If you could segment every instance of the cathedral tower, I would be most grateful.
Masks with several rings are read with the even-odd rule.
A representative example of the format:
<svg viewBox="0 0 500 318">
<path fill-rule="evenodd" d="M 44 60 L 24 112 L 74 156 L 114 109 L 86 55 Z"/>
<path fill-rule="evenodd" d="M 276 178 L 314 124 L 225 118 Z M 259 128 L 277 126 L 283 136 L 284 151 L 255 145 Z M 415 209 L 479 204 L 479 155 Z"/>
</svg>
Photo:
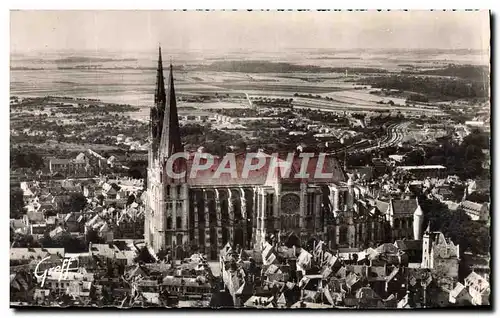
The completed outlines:
<svg viewBox="0 0 500 318">
<path fill-rule="evenodd" d="M 175 153 L 183 151 L 181 141 L 174 85 L 173 68 L 170 64 L 167 88 L 166 92 L 164 82 L 162 57 L 160 48 L 159 53 L 154 100 L 154 105 L 151 109 L 150 116 L 150 140 L 151 144 L 149 149 L 147 185 L 148 197 L 145 224 L 145 241 L 155 254 L 161 249 L 169 249 L 176 254 L 175 250 L 188 241 L 188 192 L 186 180 L 173 179 L 169 178 L 166 169 L 167 160 Z M 179 160 L 175 161 L 174 170 L 180 170 Z"/>
</svg>

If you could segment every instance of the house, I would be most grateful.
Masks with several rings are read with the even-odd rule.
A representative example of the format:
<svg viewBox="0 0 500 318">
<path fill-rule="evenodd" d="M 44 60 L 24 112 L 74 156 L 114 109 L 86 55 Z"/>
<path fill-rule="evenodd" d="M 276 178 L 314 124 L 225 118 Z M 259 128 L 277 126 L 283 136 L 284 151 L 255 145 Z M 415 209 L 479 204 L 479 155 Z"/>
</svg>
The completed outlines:
<svg viewBox="0 0 500 318">
<path fill-rule="evenodd" d="M 71 163 L 71 159 L 51 159 L 49 162 L 49 167 L 50 171 L 52 174 L 60 172 L 65 173 L 69 170 L 69 166 Z"/>
<path fill-rule="evenodd" d="M 345 282 L 349 292 L 352 293 L 353 293 L 361 287 L 362 287 L 362 281 L 361 283 L 362 277 L 362 276 L 353 272 L 350 272 L 346 277 Z"/>
<path fill-rule="evenodd" d="M 49 232 L 49 237 L 50 235 L 51 239 L 55 239 L 59 237 L 60 237 L 66 233 L 66 231 L 60 226 L 59 226 L 53 230 Z"/>
<path fill-rule="evenodd" d="M 353 167 L 351 170 L 352 173 L 359 179 L 365 181 L 370 181 L 373 179 L 374 175 L 374 171 L 373 167 L 367 166 L 366 167 L 362 166 L 360 167 Z"/>
<path fill-rule="evenodd" d="M 91 299 L 92 285 L 92 281 L 70 281 L 68 287 L 67 285 L 66 294 L 69 295 L 69 296 L 79 300 L 84 304 L 88 303 Z"/>
<path fill-rule="evenodd" d="M 464 285 L 459 282 L 457 284 L 454 289 L 450 291 L 449 296 L 449 302 L 460 306 L 465 306 L 471 304 L 471 297 L 465 285 Z"/>
<path fill-rule="evenodd" d="M 88 160 L 84 154 L 80 153 L 75 159 L 61 159 L 53 158 L 55 159 L 50 159 L 49 164 L 49 169 L 51 174 L 60 174 L 64 176 L 78 176 L 87 175 Z"/>
<path fill-rule="evenodd" d="M 454 244 L 450 239 L 445 238 L 444 234 L 440 232 L 431 232 L 428 226 L 423 236 L 423 246 L 421 267 L 431 269 L 441 277 L 446 278 L 447 282 L 443 281 L 439 282 L 441 286 L 450 285 L 450 281 L 454 281 L 458 278 L 459 256 L 460 258 L 459 246 Z M 454 285 L 454 283 L 453 286 L 449 286 L 450 290 Z"/>
<path fill-rule="evenodd" d="M 66 214 L 63 219 L 64 223 L 67 228 L 68 232 L 70 232 L 83 233 L 85 228 L 85 217 L 84 213 L 80 212 L 71 212 L 67 214 Z"/>
<path fill-rule="evenodd" d="M 21 182 L 20 183 L 20 187 L 23 192 L 30 190 L 31 193 L 37 192 L 37 191 L 40 187 L 40 183 L 37 181 L 23 181 Z"/>
<path fill-rule="evenodd" d="M 490 301 L 490 285 L 488 281 L 483 277 L 473 271 L 469 276 L 465 278 L 465 288 L 466 286 L 471 297 L 471 303 L 474 305 L 489 305 Z"/>
<path fill-rule="evenodd" d="M 10 248 L 10 261 L 16 260 L 20 260 L 41 259 L 48 257 L 47 256 L 55 254 L 64 257 L 65 252 L 65 248 Z"/>
<path fill-rule="evenodd" d="M 397 308 L 400 309 L 407 309 L 418 308 L 422 308 L 422 306 L 420 302 L 415 302 L 414 299 L 416 297 L 410 297 L 410 292 L 408 292 L 397 304 Z"/>
<path fill-rule="evenodd" d="M 383 200 L 375 200 L 375 205 L 380 212 L 384 215 L 386 219 L 390 224 L 392 229 L 391 232 L 391 237 L 394 239 L 412 239 L 414 236 L 413 224 L 414 220 L 414 215 L 420 207 L 416 199 L 391 199 L 389 201 Z"/>
<path fill-rule="evenodd" d="M 34 237 L 37 239 L 39 239 L 43 237 L 47 230 L 47 224 L 45 223 L 39 223 L 37 224 L 31 224 L 30 227 L 29 233 Z"/>
<path fill-rule="evenodd" d="M 466 214 L 470 216 L 472 220 L 477 221 L 488 221 L 490 217 L 490 212 L 489 203 L 484 203 L 482 204 L 466 200 L 461 202 L 460 207 L 464 210 Z"/>
<path fill-rule="evenodd" d="M 86 284 L 86 282 L 94 282 L 94 274 L 87 273 L 84 269 L 80 268 L 77 272 L 66 272 L 62 276 L 60 271 L 49 269 L 43 286 L 44 287 L 51 290 L 54 294 L 63 294 L 67 293 L 69 287 L 75 284 Z M 38 283 L 41 284 L 42 280 L 45 277 L 41 276 L 37 278 Z"/>
<path fill-rule="evenodd" d="M 420 180 L 424 179 L 428 177 L 444 177 L 446 172 L 446 167 L 439 165 L 423 165 L 421 166 L 400 166 L 396 168 L 396 171 L 400 173 L 408 173 Z"/>
<path fill-rule="evenodd" d="M 28 228 L 23 219 L 10 219 L 10 229 L 15 233 L 27 234 L 28 232 Z"/>
<path fill-rule="evenodd" d="M 208 297 L 211 293 L 211 286 L 206 278 L 202 276 L 192 277 L 182 277 L 166 276 L 163 280 L 161 286 L 163 289 L 171 293 L 176 293 L 183 296 L 183 298 L 193 296 L 202 295 Z"/>
<path fill-rule="evenodd" d="M 102 186 L 102 195 L 107 199 L 120 199 L 117 196 L 120 189 L 120 185 L 119 187 L 116 183 L 104 183 Z"/>
<path fill-rule="evenodd" d="M 89 243 L 89 252 L 90 256 L 95 256 L 100 257 L 106 259 L 112 259 L 119 264 L 126 266 L 128 262 L 127 256 L 117 247 L 113 244 L 95 244 Z"/>
<path fill-rule="evenodd" d="M 124 274 L 124 278 L 128 281 L 132 281 L 133 280 L 137 277 L 145 277 L 147 276 L 147 272 L 145 268 L 139 264 L 134 264 L 132 265 L 127 269 Z"/>
<path fill-rule="evenodd" d="M 408 256 L 408 262 L 411 263 L 421 263 L 422 259 L 422 240 L 396 240 L 394 244 L 398 249 Z"/>
<path fill-rule="evenodd" d="M 40 289 L 36 288 L 34 292 L 33 299 L 35 303 L 35 304 L 40 305 L 47 304 L 48 306 L 48 303 L 51 299 L 50 294 L 50 290 L 48 289 Z"/>
<path fill-rule="evenodd" d="M 88 163 L 89 159 L 84 153 L 80 153 L 76 156 L 75 161 L 77 162 L 81 162 Z"/>
<path fill-rule="evenodd" d="M 23 221 L 28 228 L 29 228 L 30 234 L 39 234 L 36 229 L 33 232 L 33 227 L 38 227 L 42 226 L 42 227 L 46 226 L 46 221 L 45 217 L 44 212 L 40 211 L 37 209 L 35 210 L 28 210 L 23 216 Z"/>
<path fill-rule="evenodd" d="M 302 301 L 298 301 L 291 306 L 291 308 L 297 308 L 316 309 L 320 309 L 333 308 L 333 306 L 328 304 L 319 303 L 315 303 Z"/>
<path fill-rule="evenodd" d="M 111 167 L 112 167 L 116 164 L 117 160 L 115 156 L 110 156 L 107 160 L 107 164 Z"/>
<path fill-rule="evenodd" d="M 243 305 L 243 307 L 250 308 L 274 308 L 272 302 L 274 298 L 275 297 L 255 296 L 251 296 Z"/>
<path fill-rule="evenodd" d="M 401 155 L 393 154 L 388 156 L 391 161 L 391 162 L 399 164 L 400 163 L 404 160 L 405 156 L 406 155 Z"/>
<path fill-rule="evenodd" d="M 364 309 L 367 308 L 384 308 L 384 304 L 381 297 L 372 289 L 369 287 L 361 287 L 356 293 L 356 297 L 358 301 L 358 308 Z"/>
<path fill-rule="evenodd" d="M 437 187 L 432 190 L 432 193 L 438 200 L 443 201 L 448 201 L 453 199 L 454 197 L 454 193 L 450 190 L 449 186 L 439 186 L 441 187 Z"/>
</svg>

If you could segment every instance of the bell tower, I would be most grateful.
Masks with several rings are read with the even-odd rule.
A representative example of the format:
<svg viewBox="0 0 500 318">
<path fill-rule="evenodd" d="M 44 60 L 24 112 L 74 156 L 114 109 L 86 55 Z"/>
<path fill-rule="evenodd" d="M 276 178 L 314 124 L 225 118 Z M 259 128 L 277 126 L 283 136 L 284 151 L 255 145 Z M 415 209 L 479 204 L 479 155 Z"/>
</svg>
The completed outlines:
<svg viewBox="0 0 500 318">
<path fill-rule="evenodd" d="M 175 160 L 173 167 L 167 165 L 168 159 L 176 153 L 183 152 L 180 136 L 180 129 L 176 101 L 173 72 L 173 67 L 170 63 L 167 87 L 166 91 L 164 82 L 162 56 L 160 47 L 159 52 L 154 103 L 150 115 L 150 142 L 148 166 L 148 200 L 145 223 L 145 241 L 155 254 L 162 248 L 169 249 L 178 257 L 177 248 L 188 242 L 188 200 L 189 194 L 186 179 L 173 179 L 166 169 L 172 169 L 177 173 L 182 171 L 186 167 L 181 159 Z"/>
</svg>

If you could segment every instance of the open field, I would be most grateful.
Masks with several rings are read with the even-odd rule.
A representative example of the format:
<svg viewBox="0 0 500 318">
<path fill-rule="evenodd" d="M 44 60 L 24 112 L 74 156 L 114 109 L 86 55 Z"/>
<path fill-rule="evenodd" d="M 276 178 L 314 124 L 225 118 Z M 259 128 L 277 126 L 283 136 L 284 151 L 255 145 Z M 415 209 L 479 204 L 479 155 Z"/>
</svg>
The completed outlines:
<svg viewBox="0 0 500 318">
<path fill-rule="evenodd" d="M 343 103 L 350 104 L 358 104 L 362 106 L 370 106 L 380 101 L 384 101 L 386 104 L 390 99 L 396 104 L 401 105 L 405 105 L 405 99 L 401 98 L 380 96 L 369 93 L 369 90 L 348 90 L 325 94 L 325 96 L 331 97 L 336 101 Z"/>
<path fill-rule="evenodd" d="M 57 149 L 72 151 L 76 152 L 81 151 L 86 151 L 87 149 L 91 149 L 95 151 L 110 151 L 120 149 L 119 147 L 109 145 L 101 144 L 70 143 L 64 142 L 48 141 L 44 143 L 35 144 L 37 148 L 49 150 L 50 149 L 54 149 L 59 148 Z M 26 146 L 33 147 L 33 143 L 16 143 L 16 146 L 21 146 L 19 147 Z"/>
<path fill-rule="evenodd" d="M 368 85 L 361 86 L 355 82 L 370 74 L 370 70 L 382 71 L 376 76 L 386 76 L 408 70 L 412 71 L 441 68 L 450 63 L 479 65 L 484 63 L 484 54 L 479 52 L 379 51 L 294 50 L 280 53 L 254 52 L 250 55 L 244 52 L 234 52 L 221 56 L 211 52 L 169 53 L 178 69 L 174 70 L 176 93 L 178 97 L 239 93 L 247 94 L 251 97 L 294 98 L 294 106 L 302 107 L 337 109 L 413 110 L 439 114 L 436 110 L 406 107 L 404 98 L 380 96 L 368 93 L 372 88 Z M 128 113 L 133 117 L 145 122 L 149 115 L 148 107 L 152 105 L 156 73 L 156 55 L 142 53 L 116 56 L 116 53 L 74 57 L 60 53 L 51 55 L 11 56 L 11 94 L 23 97 L 52 95 L 99 99 L 105 102 L 127 104 L 140 107 L 141 111 Z M 250 58 L 266 67 L 268 61 L 296 71 L 279 73 L 260 68 L 258 72 L 215 71 L 202 69 L 220 61 L 250 62 Z M 219 100 L 212 99 L 210 103 L 178 103 L 179 107 L 189 106 L 205 110 L 227 108 L 247 108 L 249 103 L 243 98 L 239 101 L 223 98 Z M 294 93 L 320 95 L 322 99 L 294 97 Z M 102 66 L 93 69 L 72 68 L 85 63 L 92 65 L 96 63 Z M 376 103 L 393 101 L 398 107 Z M 332 71 L 345 68 L 347 72 Z"/>
</svg>

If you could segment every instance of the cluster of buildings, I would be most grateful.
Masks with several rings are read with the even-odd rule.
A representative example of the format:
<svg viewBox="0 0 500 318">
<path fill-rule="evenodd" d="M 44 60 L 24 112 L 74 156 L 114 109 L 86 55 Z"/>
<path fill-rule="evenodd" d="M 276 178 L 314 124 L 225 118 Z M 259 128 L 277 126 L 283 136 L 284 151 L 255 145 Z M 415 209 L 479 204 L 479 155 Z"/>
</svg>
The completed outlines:
<svg viewBox="0 0 500 318">
<path fill-rule="evenodd" d="M 447 176 L 445 166 L 401 166 L 402 157 L 392 156 L 387 162 L 376 161 L 373 167 L 355 167 L 347 173 L 334 156 L 323 157 L 322 173 L 331 175 L 327 178 L 318 178 L 314 169 L 321 158 L 314 154 L 309 160 L 304 178 L 296 175 L 303 168 L 299 161 L 292 163 L 290 177 L 270 172 L 272 157 L 262 153 L 264 164 L 244 177 L 241 170 L 246 156 L 235 156 L 237 172 L 215 176 L 222 159 L 217 156 L 207 169 L 192 174 L 194 156 L 171 166 L 168 161 L 175 153 L 183 152 L 179 120 L 207 120 L 203 118 L 182 118 L 178 113 L 171 65 L 166 89 L 160 50 L 154 108 L 151 107 L 147 180 L 95 178 L 20 183 L 26 212 L 20 219 L 10 219 L 11 234 L 52 242 L 41 247 L 23 246 L 14 238 L 10 251 L 11 273 L 11 303 L 19 304 L 135 307 L 139 306 L 179 307 L 315 308 L 421 308 L 490 304 L 489 268 L 478 266 L 463 274 L 461 267 L 465 247 L 457 245 L 439 231 L 431 231 L 418 198 L 424 196 L 446 203 L 451 210 L 461 208 L 475 221 L 489 221 L 489 204 L 481 204 L 468 200 L 468 195 L 478 190 L 479 185 L 472 181 L 467 184 L 463 198 L 458 203 L 453 190 L 460 181 Z M 119 165 L 116 158 L 105 158 L 89 150 L 69 160 L 50 160 L 50 173 L 64 176 L 95 175 L 97 170 Z M 345 136 L 346 132 L 309 123 L 303 131 Z M 69 237 L 84 242 L 85 248 L 78 250 L 73 246 L 58 246 Z M 170 168 L 178 172 L 186 171 L 185 177 L 172 178 Z M 75 197 L 81 198 L 81 209 L 74 210 Z M 383 169 L 380 177 L 373 177 L 380 165 Z M 215 120 L 228 121 L 224 115 L 216 115 Z M 124 135 L 119 142 L 128 142 Z"/>
<path fill-rule="evenodd" d="M 144 210 L 143 185 L 142 181 L 131 179 L 112 180 L 98 179 L 84 179 L 80 180 L 68 180 L 44 182 L 22 182 L 20 187 L 23 193 L 25 214 L 19 219 L 10 219 L 11 233 L 32 236 L 36 241 L 48 237 L 53 240 L 66 236 L 84 240 L 90 231 L 94 231 L 103 242 L 111 242 L 115 239 L 133 239 L 142 238 L 144 227 Z M 77 205 L 81 206 L 81 210 L 73 210 L 75 200 Z"/>
<path fill-rule="evenodd" d="M 183 260 L 151 263 L 146 263 L 136 260 L 142 248 L 131 240 L 118 240 L 113 243 L 99 244 L 89 244 L 87 251 L 79 253 L 67 253 L 64 248 L 10 248 L 10 261 L 14 261 L 19 265 L 11 266 L 10 285 L 11 304 L 20 305 L 59 306 L 112 306 L 120 308 L 141 307 L 207 307 L 211 298 L 212 291 L 217 284 L 211 270 L 203 256 L 196 254 Z"/>
<path fill-rule="evenodd" d="M 304 247 L 293 246 L 297 241 L 291 237 L 285 242 L 266 241 L 259 251 L 252 250 L 234 249 L 228 244 L 220 252 L 220 261 L 224 288 L 222 292 L 229 295 L 221 306 L 256 308 L 359 308 L 363 309 L 376 308 L 429 308 L 472 305 L 489 305 L 490 286 L 487 279 L 474 272 L 470 273 L 462 283 L 458 282 L 459 247 L 439 233 L 426 229 L 419 240 L 399 240 L 363 250 L 343 249 L 330 250 L 323 241 L 315 241 L 312 246 Z"/>
<path fill-rule="evenodd" d="M 116 157 L 112 155 L 107 158 L 90 149 L 85 152 L 81 152 L 74 158 L 48 158 L 48 168 L 50 173 L 53 178 L 84 178 L 93 177 L 106 174 L 111 172 L 115 169 L 128 169 L 128 168 L 120 164 Z"/>
<path fill-rule="evenodd" d="M 134 137 L 128 136 L 123 135 L 125 134 L 119 134 L 115 136 L 116 141 L 116 145 L 122 145 L 129 146 L 131 151 L 146 151 L 147 149 L 147 142 L 142 142 L 139 140 L 134 140 Z"/>
<path fill-rule="evenodd" d="M 346 175 L 336 160 L 330 157 L 327 170 L 332 173 L 332 178 L 326 180 L 282 178 L 278 175 L 273 179 L 265 178 L 269 167 L 265 164 L 255 175 L 248 178 L 210 178 L 215 169 L 210 169 L 202 176 L 174 180 L 167 177 L 165 164 L 170 156 L 182 150 L 176 104 L 172 68 L 168 78 L 168 93 L 165 92 L 160 56 L 154 107 L 151 112 L 152 127 L 150 133 L 152 144 L 149 154 L 148 177 L 148 205 L 146 209 L 145 230 L 145 242 L 156 252 L 163 248 L 193 242 L 211 260 L 221 257 L 225 287 L 232 291 L 233 304 L 246 304 L 247 299 L 238 299 L 234 296 L 242 293 L 248 279 L 255 280 L 255 273 L 247 274 L 240 263 L 248 264 L 243 256 L 225 258 L 227 253 L 218 251 L 226 244 L 226 249 L 262 252 L 263 265 L 279 265 L 269 273 L 286 276 L 280 266 L 290 263 L 265 263 L 270 249 L 284 249 L 283 244 L 292 249 L 297 271 L 310 265 L 311 254 L 304 249 L 296 249 L 312 239 L 336 254 L 329 254 L 337 259 L 343 249 L 356 256 L 354 263 L 369 260 L 368 254 L 378 245 L 387 246 L 388 242 L 399 242 L 399 247 L 392 245 L 400 269 L 388 270 L 386 265 L 382 275 L 385 294 L 378 288 L 360 285 L 361 291 L 352 288 L 351 279 L 355 282 L 371 275 L 366 269 L 359 274 L 347 273 L 345 277 L 348 287 L 331 286 L 345 300 L 346 293 L 359 298 L 372 297 L 369 303 L 378 306 L 392 300 L 395 308 L 401 300 L 410 298 L 406 289 L 403 293 L 388 293 L 389 282 L 397 276 L 400 287 L 409 285 L 400 283 L 406 279 L 415 280 L 422 279 L 420 272 L 413 279 L 404 273 L 415 271 L 437 271 L 444 277 L 437 277 L 439 288 L 454 289 L 458 278 L 459 248 L 441 234 L 427 231 L 422 239 L 424 215 L 420 207 L 410 180 L 440 177 L 446 167 L 400 167 L 385 179 L 373 182 Z M 421 256 L 408 271 L 400 268 L 405 261 L 403 255 Z M 308 279 L 315 280 L 313 291 L 324 291 L 320 272 L 316 272 Z M 266 299 L 252 299 L 251 303 L 263 308 L 273 302 L 268 294 Z M 334 300 L 329 305 L 352 306 L 348 302 Z M 191 158 L 183 166 L 190 176 Z M 304 277 L 299 277 L 293 284 L 308 285 L 307 281 L 300 283 Z M 287 279 L 277 289 L 287 289 Z M 413 306 L 413 298 L 404 306 Z M 313 296 L 308 302 L 319 303 Z M 281 295 L 274 295 L 275 300 L 282 300 Z M 298 263 L 304 257 L 307 265 Z M 275 278 L 268 281 L 274 285 Z M 421 305 L 429 306 L 425 300 Z M 272 259 L 279 259 L 273 253 Z M 289 306 L 303 306 L 295 303 Z M 302 276 L 307 276 L 305 269 Z"/>
<path fill-rule="evenodd" d="M 181 168 L 185 169 L 187 177 L 175 180 L 168 177 L 166 160 L 177 152 L 183 151 L 180 135 L 172 68 L 168 77 L 168 94 L 165 89 L 161 57 L 158 68 L 155 105 L 151 110 L 151 123 L 150 137 L 152 141 L 148 162 L 148 197 L 145 215 L 145 241 L 156 252 L 165 247 L 175 250 L 176 246 L 190 243 L 195 245 L 212 260 L 217 259 L 218 252 L 226 242 L 248 249 L 260 246 L 270 234 L 282 240 L 293 232 L 302 242 L 312 237 L 322 240 L 330 248 L 359 248 L 369 244 L 386 242 L 411 237 L 414 227 L 422 227 L 423 215 L 409 182 L 403 182 L 404 177 L 422 178 L 432 175 L 440 175 L 445 167 L 398 167 L 394 176 L 374 182 L 355 180 L 355 176 L 347 177 L 337 160 L 333 157 L 327 157 L 326 171 L 333 176 L 327 179 L 315 179 L 311 173 L 307 179 L 284 178 L 277 174 L 269 174 L 270 159 L 253 175 L 246 178 L 241 178 L 241 171 L 236 172 L 238 177 L 231 175 L 214 178 L 214 172 L 220 162 L 214 162 L 212 168 L 191 178 L 192 158 L 188 159 Z"/>
</svg>

